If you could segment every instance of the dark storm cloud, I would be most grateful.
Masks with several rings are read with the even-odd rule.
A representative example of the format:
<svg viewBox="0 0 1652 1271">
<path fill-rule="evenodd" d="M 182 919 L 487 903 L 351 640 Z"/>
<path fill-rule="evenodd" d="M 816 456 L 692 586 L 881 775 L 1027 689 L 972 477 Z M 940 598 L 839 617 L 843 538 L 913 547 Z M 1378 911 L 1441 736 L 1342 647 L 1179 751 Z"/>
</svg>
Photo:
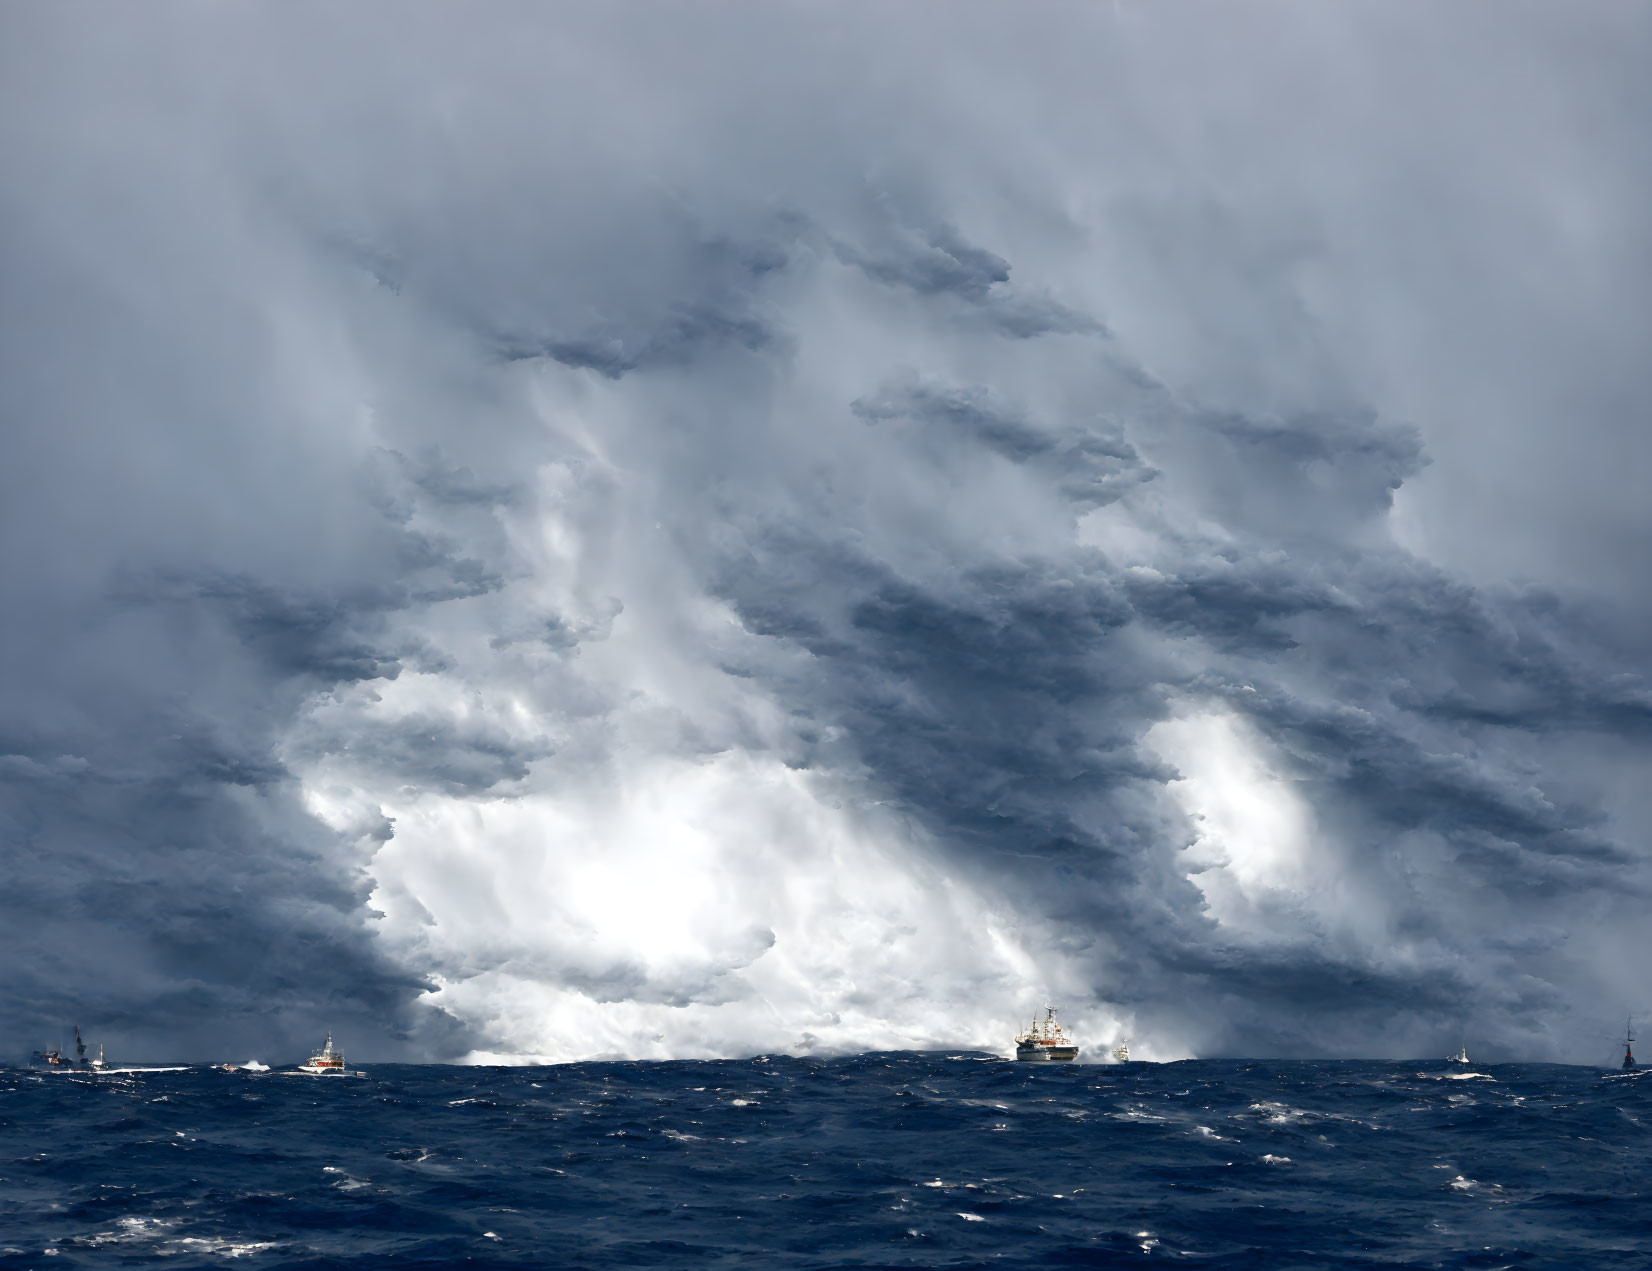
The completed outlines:
<svg viewBox="0 0 1652 1271">
<path fill-rule="evenodd" d="M 659 956 L 599 947 L 607 894 L 565 902 L 540 866 L 605 867 L 631 842 L 604 816 L 636 810 L 651 872 L 720 906 L 775 855 L 819 888 L 809 829 L 782 817 L 693 880 L 669 872 L 698 849 L 650 764 L 770 760 L 912 827 L 907 865 L 997 899 L 1033 954 L 1080 970 L 1093 1011 L 1119 1005 L 1165 1051 L 1426 1050 L 1471 1023 L 1505 1052 L 1588 1059 L 1574 1035 L 1642 990 L 1646 791 L 1644 432 L 1625 423 L 1646 395 L 1644 272 L 1644 22 L 1608 12 L 1409 15 L 1362 6 L 1252 27 L 1241 12 L 978 10 L 937 46 L 925 12 L 850 19 L 759 8 L 663 17 L 652 41 L 604 10 L 397 15 L 365 7 L 318 26 L 278 14 L 126 12 L 98 36 L 48 10 L 7 18 L 4 148 L 0 554 L 9 611 L 0 639 L 0 950 L 14 974 L 6 1027 L 21 1047 L 71 1013 L 139 1052 L 280 1056 L 333 1022 L 385 1057 L 509 1047 L 545 1001 L 489 988 L 460 1023 L 418 1001 L 432 984 L 518 984 L 622 1009 L 736 1006 L 759 993 L 742 975 L 788 951 L 773 896 L 710 915 L 714 935 Z M 860 934 L 808 969 L 807 1010 L 861 1009 L 887 957 Z M 996 987 L 973 970 L 906 993 L 966 1003 Z M 632 1054 L 660 1017 L 619 1012 L 600 1045 Z M 483 815 L 538 799 L 543 822 L 501 830 Z M 1250 797 L 1273 819 L 1251 836 L 1221 822 Z M 690 1025 L 670 1044 L 737 1048 Z"/>
<path fill-rule="evenodd" d="M 993 253 L 963 241 L 954 230 L 946 229 L 937 232 L 926 241 L 910 240 L 893 243 L 885 253 L 872 257 L 847 244 L 839 246 L 839 255 L 872 278 L 889 285 L 909 288 L 921 295 L 953 294 L 975 304 L 986 302 L 994 285 L 1007 282 L 1010 275 L 1009 263 Z"/>
<path fill-rule="evenodd" d="M 499 354 L 509 361 L 544 357 L 570 367 L 594 370 L 612 380 L 645 366 L 682 365 L 692 360 L 697 353 L 724 345 L 760 351 L 774 341 L 774 334 L 755 318 L 708 309 L 674 311 L 644 331 L 625 334 L 594 333 L 567 340 L 500 342 Z"/>
<path fill-rule="evenodd" d="M 414 715 L 397 719 L 392 727 L 358 722 L 344 735 L 310 734 L 298 751 L 310 750 L 318 754 L 335 754 L 347 763 L 363 765 L 394 780 L 421 789 L 433 789 L 460 796 L 480 794 L 527 777 L 531 763 L 554 752 L 544 743 L 525 743 L 483 726 L 459 726 L 445 719 Z"/>
<path fill-rule="evenodd" d="M 1130 723 L 1087 707 L 1106 701 L 1133 722 L 1160 692 L 1147 670 L 1115 642 L 1131 611 L 1103 574 L 1032 567 L 981 569 L 956 577 L 945 591 L 925 588 L 866 562 L 791 541 L 775 555 L 787 563 L 783 575 L 766 572 L 756 556 L 724 584 L 750 629 L 798 641 L 815 655 L 821 679 L 811 688 L 798 686 L 816 717 L 844 725 L 886 792 L 930 821 L 954 850 L 994 860 L 1033 861 L 1080 869 L 1113 883 L 1141 867 L 1124 846 L 1129 826 L 1079 825 L 1074 808 L 1166 773 L 1129 743 Z M 795 571 L 799 559 L 814 559 L 814 569 Z"/>
<path fill-rule="evenodd" d="M 422 986 L 418 977 L 389 966 L 375 951 L 359 916 L 366 892 L 359 877 L 333 860 L 330 836 L 317 833 L 272 766 L 194 736 L 147 755 L 151 771 L 82 772 L 71 780 L 6 782 L 7 887 L 0 903 L 7 929 L 28 939 L 13 951 L 12 1011 L 42 1028 L 62 1017 L 67 1005 L 111 1039 L 114 1056 L 164 1058 L 257 1054 L 279 1038 L 312 1030 L 319 1014 L 376 1015 L 391 1035 L 416 1027 L 406 1003 Z"/>
<path fill-rule="evenodd" d="M 755 293 L 770 275 L 787 267 L 797 237 L 807 229 L 790 216 L 769 217 L 766 236 L 746 244 L 708 235 L 687 216 L 668 221 L 660 248 L 672 253 L 654 287 L 592 296 L 570 330 L 545 332 L 538 317 L 532 330 L 499 331 L 489 339 L 496 355 L 510 362 L 546 358 L 572 368 L 592 370 L 611 380 L 648 367 L 681 367 L 701 356 L 726 349 L 754 352 L 786 348 L 786 336 L 759 304 Z M 465 310 L 484 307 L 493 297 L 475 295 L 472 279 L 444 281 L 437 299 Z M 479 313 L 473 320 L 485 331 L 490 318 Z"/>
<path fill-rule="evenodd" d="M 1245 1002 L 1220 1044 L 1250 1048 L 1311 1042 L 1284 1018 L 1293 1010 L 1340 1017 L 1330 1035 L 1352 1037 L 1399 1010 L 1446 1015 L 1475 989 L 1451 963 L 1385 968 L 1313 939 L 1249 947 L 1202 930 L 1201 905 L 1163 857 L 1140 848 L 1170 828 L 1156 821 L 1148 792 L 1175 774 L 1140 747 L 1141 728 L 1168 715 L 1171 698 L 1218 704 L 1247 719 L 1291 757 L 1296 788 L 1351 838 L 1343 868 L 1357 875 L 1364 850 L 1386 856 L 1396 836 L 1425 831 L 1452 870 L 1521 905 L 1623 885 L 1639 891 L 1639 854 L 1615 838 L 1602 814 L 1549 788 L 1539 772 L 1461 753 L 1497 742 L 1462 729 L 1469 722 L 1521 727 L 1511 711 L 1475 718 L 1455 704 L 1465 683 L 1482 699 L 1531 699 L 1531 729 L 1584 726 L 1587 717 L 1549 695 L 1641 704 L 1645 689 L 1616 667 L 1587 677 L 1518 612 L 1392 553 L 1367 555 L 1336 544 L 1418 464 L 1416 432 L 1336 419 L 1288 425 L 1228 417 L 1213 430 L 1270 456 L 1245 455 L 1275 492 L 1316 487 L 1331 467 L 1348 503 L 1316 519 L 1306 498 L 1294 510 L 1324 537 L 1312 555 L 1295 560 L 1263 544 L 1185 546 L 1178 570 L 1141 569 L 1100 554 L 972 567 L 924 587 L 832 542 L 768 536 L 723 583 L 750 631 L 799 643 L 816 657 L 818 685 L 804 690 L 816 717 L 843 724 L 886 790 L 962 854 L 1019 863 L 1016 884 L 1061 888 L 1041 903 L 1106 944 L 1123 928 L 1133 946 L 1100 958 L 1135 983 L 1131 1001 L 1203 1001 L 1218 1016 Z M 853 405 L 866 420 L 917 419 L 946 427 L 1022 464 L 1051 453 L 1054 443 L 981 395 L 910 387 Z M 1228 483 L 1180 465 L 1167 479 L 1220 508 Z M 1462 913 L 1419 896 L 1413 923 L 1444 940 Z M 1200 646 L 1191 672 L 1156 637 Z M 1548 943 L 1538 951 L 1501 949 L 1509 961 L 1546 960 Z M 1426 697 L 1431 684 L 1451 695 L 1445 706 Z M 1373 900 L 1393 884 L 1366 877 Z"/>
<path fill-rule="evenodd" d="M 937 422 L 974 438 L 1013 461 L 1022 462 L 1051 450 L 1055 443 L 1048 435 L 1033 428 L 1008 411 L 994 404 L 986 391 L 914 384 L 886 390 L 876 398 L 855 400 L 850 406 L 855 415 L 872 422 L 903 418 Z"/>
<path fill-rule="evenodd" d="M 841 241 L 834 244 L 838 257 L 870 278 L 887 286 L 908 290 L 921 297 L 950 298 L 961 303 L 964 312 L 978 316 L 998 332 L 1016 339 L 1030 339 L 1049 334 L 1106 335 L 1106 329 L 1100 322 L 1065 305 L 1048 295 L 1024 293 L 1009 286 L 1010 267 L 1006 259 L 962 239 L 953 228 L 940 228 L 923 237 L 894 227 L 882 245 L 872 250 Z"/>
<path fill-rule="evenodd" d="M 1092 425 L 1051 432 L 1031 425 L 983 388 L 950 388 L 917 380 L 888 385 L 879 394 L 850 403 L 854 415 L 871 423 L 903 420 L 930 427 L 933 443 L 944 448 L 955 444 L 958 437 L 970 438 L 1015 463 L 1037 465 L 1057 475 L 1060 492 L 1082 510 L 1110 504 L 1134 486 L 1151 479 L 1156 475 L 1119 430 Z"/>
<path fill-rule="evenodd" d="M 1438 752 L 1388 712 L 1313 709 L 1304 704 L 1252 692 L 1238 706 L 1276 738 L 1304 757 L 1335 798 L 1358 806 L 1375 821 L 1401 829 L 1429 828 L 1447 839 L 1499 840 L 1525 852 L 1623 865 L 1635 859 L 1632 853 L 1598 836 L 1599 817 L 1580 805 L 1557 804 L 1512 774 L 1500 774 L 1461 754 Z"/>
<path fill-rule="evenodd" d="M 370 888 L 356 855 L 305 811 L 287 765 L 272 752 L 270 727 L 298 705 L 307 687 L 394 680 L 406 665 L 430 666 L 429 652 L 403 639 L 387 650 L 384 616 L 397 602 L 371 588 L 342 594 L 307 594 L 220 574 L 193 581 L 116 571 L 100 605 L 89 610 L 95 663 L 67 663 L 105 693 L 90 698 L 84 684 L 61 692 L 54 710 L 29 710 L 26 694 L 13 693 L 9 763 L 1 765 L 8 884 L 1 902 L 17 963 L 15 1009 L 39 1030 L 68 1012 L 109 1039 L 113 1053 L 128 1058 L 269 1055 L 271 1047 L 294 1046 L 328 1019 L 375 1018 L 381 1054 L 427 1025 L 408 1005 L 427 985 L 419 975 L 390 965 L 375 946 L 363 906 Z M 425 775 L 484 787 L 516 774 L 509 757 L 483 739 L 450 746 Z M 146 655 L 143 673 L 115 694 L 107 694 L 108 674 L 134 642 Z M 414 767 L 418 742 L 389 747 Z"/>
<path fill-rule="evenodd" d="M 1229 652 L 1278 652 L 1297 645 L 1285 620 L 1336 604 L 1330 588 L 1277 563 L 1237 561 L 1219 557 L 1194 564 L 1178 574 L 1151 573 L 1128 577 L 1124 585 L 1136 610 L 1163 630 L 1175 635 L 1200 637 Z"/>
<path fill-rule="evenodd" d="M 509 484 L 483 481 L 468 467 L 447 465 L 439 447 L 432 446 L 416 457 L 410 458 L 392 450 L 384 452 L 426 496 L 440 504 L 489 508 L 513 504 L 519 497 L 519 490 Z M 406 520 L 405 510 L 401 519 Z"/>
<path fill-rule="evenodd" d="M 399 659 L 375 648 L 352 629 L 365 620 L 369 623 L 386 604 L 384 597 L 332 597 L 307 596 L 281 592 L 248 578 L 215 577 L 179 589 L 153 583 L 137 593 L 152 601 L 199 603 L 203 609 L 221 616 L 243 644 L 280 671 L 314 676 L 326 683 L 381 678 L 393 679 L 402 671 Z"/>
</svg>

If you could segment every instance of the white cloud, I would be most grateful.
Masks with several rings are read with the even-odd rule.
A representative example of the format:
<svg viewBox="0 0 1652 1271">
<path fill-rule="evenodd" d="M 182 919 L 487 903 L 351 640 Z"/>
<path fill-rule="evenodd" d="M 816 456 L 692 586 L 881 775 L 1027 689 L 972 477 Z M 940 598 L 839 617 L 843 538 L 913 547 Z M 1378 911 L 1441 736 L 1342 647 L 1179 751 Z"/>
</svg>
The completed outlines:
<svg viewBox="0 0 1652 1271">
<path fill-rule="evenodd" d="M 1623 403 L 1644 400 L 1643 171 L 1632 19 L 1432 13 L 1427 41 L 1376 5 L 1294 15 L 1265 36 L 1231 12 L 982 9 L 941 29 L 922 6 L 864 16 L 766 7 L 661 14 L 648 42 L 610 11 L 397 13 L 390 58 L 381 10 L 359 6 L 319 27 L 278 10 L 219 9 L 198 23 L 126 11 L 93 34 L 45 7 L 12 22 L 4 103 L 8 462 L 0 472 L 0 554 L 9 606 L 0 823 L 17 883 L 0 902 L 29 1003 L 94 992 L 107 1017 L 217 1039 L 345 1015 L 412 1053 L 725 1053 L 776 1047 L 991 1043 L 1048 994 L 1084 1036 L 1131 1030 L 1138 1051 L 1295 1046 L 1304 1013 L 1337 1015 L 1349 1046 L 1401 1046 L 1470 1006 L 1508 1043 L 1622 997 L 1639 934 L 1646 744 L 1643 446 Z M 1482 589 L 1528 560 L 1555 597 Z M 441 1035 L 432 1000 L 468 1027 Z"/>
<path fill-rule="evenodd" d="M 1169 784 L 1169 791 L 1196 825 L 1198 839 L 1188 850 L 1189 878 L 1198 886 L 1218 923 L 1249 935 L 1282 934 L 1275 924 L 1297 904 L 1313 908 L 1321 874 L 1332 872 L 1331 862 L 1315 859 L 1316 831 L 1312 810 L 1279 767 L 1279 760 L 1263 738 L 1239 716 L 1226 712 L 1183 714 L 1156 724 L 1144 734 L 1145 745 L 1177 768 L 1181 776 Z"/>
</svg>

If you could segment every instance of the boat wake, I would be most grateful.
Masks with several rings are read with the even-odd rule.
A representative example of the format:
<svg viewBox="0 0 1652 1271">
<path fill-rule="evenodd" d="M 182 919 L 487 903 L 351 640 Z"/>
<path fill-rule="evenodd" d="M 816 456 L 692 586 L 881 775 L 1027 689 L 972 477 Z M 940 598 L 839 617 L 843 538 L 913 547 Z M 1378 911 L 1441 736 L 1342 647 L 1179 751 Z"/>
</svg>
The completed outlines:
<svg viewBox="0 0 1652 1271">
<path fill-rule="evenodd" d="M 134 1074 L 167 1073 L 189 1071 L 192 1066 L 188 1065 L 178 1065 L 176 1066 L 147 1066 L 107 1067 L 100 1069 L 83 1069 L 78 1071 L 90 1075 L 111 1075 Z"/>
<path fill-rule="evenodd" d="M 362 1071 L 352 1071 L 343 1069 L 333 1068 L 318 1071 L 306 1066 L 300 1066 L 293 1068 L 280 1070 L 278 1075 L 295 1076 L 325 1079 L 332 1078 L 365 1078 L 367 1074 Z"/>
</svg>

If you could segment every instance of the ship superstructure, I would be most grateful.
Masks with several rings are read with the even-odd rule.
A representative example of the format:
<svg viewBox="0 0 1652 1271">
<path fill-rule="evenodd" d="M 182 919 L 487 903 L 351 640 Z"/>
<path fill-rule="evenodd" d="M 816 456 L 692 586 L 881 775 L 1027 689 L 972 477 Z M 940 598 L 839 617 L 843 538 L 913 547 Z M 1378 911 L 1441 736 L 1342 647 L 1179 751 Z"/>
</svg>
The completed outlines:
<svg viewBox="0 0 1652 1271">
<path fill-rule="evenodd" d="M 1046 1006 L 1043 1020 L 1035 1018 L 1029 1026 L 1016 1037 L 1016 1060 L 1021 1061 L 1048 1062 L 1070 1062 L 1077 1059 L 1080 1047 L 1068 1039 L 1056 1018 L 1056 1007 Z"/>
<path fill-rule="evenodd" d="M 98 1059 L 89 1061 L 87 1057 L 87 1046 L 76 1024 L 73 1029 L 74 1041 L 74 1056 L 64 1055 L 62 1046 L 35 1052 L 31 1061 L 44 1065 L 48 1070 L 63 1071 L 100 1071 L 108 1066 L 104 1061 L 101 1044 Z"/>
<path fill-rule="evenodd" d="M 345 1070 L 345 1060 L 343 1055 L 334 1048 L 331 1033 L 329 1029 L 324 1047 L 310 1058 L 305 1064 L 299 1066 L 301 1071 L 319 1075 L 334 1074 L 344 1075 Z"/>
</svg>

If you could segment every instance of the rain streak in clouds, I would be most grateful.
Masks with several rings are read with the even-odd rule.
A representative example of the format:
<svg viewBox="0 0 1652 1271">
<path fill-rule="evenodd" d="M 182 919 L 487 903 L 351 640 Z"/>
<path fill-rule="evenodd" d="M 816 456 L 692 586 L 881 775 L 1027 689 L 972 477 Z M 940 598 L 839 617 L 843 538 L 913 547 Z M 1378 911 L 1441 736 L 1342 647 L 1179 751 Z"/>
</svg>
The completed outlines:
<svg viewBox="0 0 1652 1271">
<path fill-rule="evenodd" d="M 1491 1057 L 1597 1060 L 1613 1022 L 1647 1003 L 1648 516 L 1646 160 L 1648 22 L 1621 7 L 1121 6 L 1051 7 L 305 9 L 13 10 L 4 21 L 1 539 L 7 615 L 0 637 L 0 947 L 13 974 L 0 1017 L 21 1048 L 76 1022 L 131 1056 L 292 1054 L 329 1025 L 361 1059 L 658 1057 L 1006 1044 L 1015 1020 L 1053 999 L 1089 1047 L 1129 1039 L 1136 1054 L 1430 1055 L 1465 1039 Z"/>
</svg>

